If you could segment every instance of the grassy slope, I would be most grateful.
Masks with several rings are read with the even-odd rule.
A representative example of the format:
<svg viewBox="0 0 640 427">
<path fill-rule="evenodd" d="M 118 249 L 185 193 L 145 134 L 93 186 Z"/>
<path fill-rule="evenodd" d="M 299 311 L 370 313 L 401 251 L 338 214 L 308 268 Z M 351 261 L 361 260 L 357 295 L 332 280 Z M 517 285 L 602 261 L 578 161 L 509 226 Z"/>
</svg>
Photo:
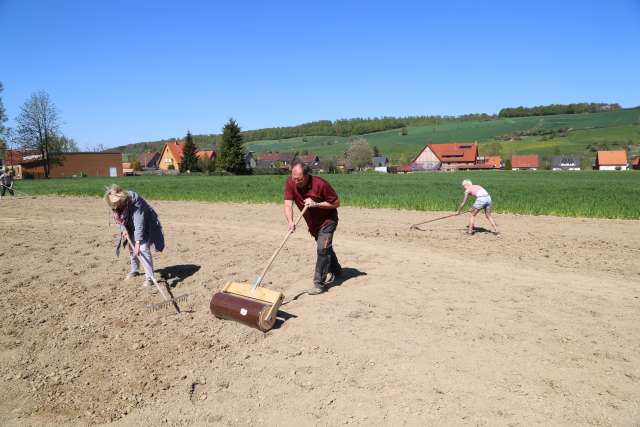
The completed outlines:
<svg viewBox="0 0 640 427">
<path fill-rule="evenodd" d="M 520 141 L 502 142 L 505 156 L 510 156 L 512 151 L 526 153 L 553 154 L 558 146 L 561 153 L 569 153 L 581 154 L 589 152 L 588 144 L 608 145 L 617 142 L 622 146 L 629 143 L 640 144 L 640 108 L 609 113 L 601 113 L 503 119 L 481 122 L 448 123 L 440 125 L 431 125 L 408 127 L 408 135 L 402 137 L 399 130 L 393 130 L 365 135 L 371 145 L 377 146 L 383 154 L 397 159 L 403 154 L 411 158 L 427 143 L 441 143 L 457 141 L 478 141 L 482 143 L 495 142 L 494 137 L 535 128 L 551 129 L 570 128 L 574 130 L 565 138 L 559 138 L 548 141 L 540 141 L 540 137 L 527 137 Z M 302 137 L 282 140 L 257 141 L 247 144 L 249 149 L 258 152 L 271 151 L 300 151 L 305 150 L 323 156 L 340 156 L 347 149 L 347 138 L 335 137 L 306 137 L 304 142 Z M 481 154 L 484 149 L 481 143 Z"/>
<path fill-rule="evenodd" d="M 461 196 L 460 180 L 468 177 L 486 187 L 492 194 L 497 212 L 612 218 L 640 219 L 640 211 L 637 206 L 637 201 L 640 197 L 640 173 L 635 171 L 623 172 L 530 172 L 478 171 L 463 173 L 428 173 L 404 175 L 391 175 L 371 173 L 346 175 L 324 175 L 339 192 L 343 205 L 376 208 L 382 207 L 424 210 L 454 210 Z M 115 181 L 127 188 L 137 191 L 149 199 L 243 202 L 281 202 L 284 176 L 249 176 L 241 177 L 187 176 L 149 177 L 56 179 L 16 182 L 17 189 L 26 193 L 89 196 L 100 196 L 107 184 Z"/>
<path fill-rule="evenodd" d="M 411 160 L 426 143 L 442 143 L 458 141 L 477 141 L 481 142 L 480 153 L 484 154 L 485 143 L 495 142 L 494 137 L 537 128 L 550 129 L 569 128 L 573 129 L 566 138 L 560 138 L 542 142 L 540 137 L 526 137 L 519 141 L 502 142 L 504 156 L 508 157 L 514 152 L 524 154 L 535 153 L 543 155 L 549 155 L 557 153 L 576 154 L 592 156 L 588 146 L 594 144 L 607 148 L 618 148 L 628 144 L 640 144 L 640 109 L 616 111 L 618 112 L 501 119 L 489 121 L 450 123 L 408 127 L 408 135 L 402 136 L 399 129 L 364 135 L 371 144 L 377 146 L 382 153 L 392 158 L 395 162 Z M 278 140 L 254 141 L 246 144 L 248 149 L 259 153 L 269 151 L 289 152 L 306 150 L 321 156 L 341 156 L 347 148 L 347 138 L 334 136 L 310 136 Z M 138 145 L 128 145 L 124 153 L 139 152 L 142 146 Z M 161 151 L 162 144 L 158 143 L 152 146 Z"/>
</svg>

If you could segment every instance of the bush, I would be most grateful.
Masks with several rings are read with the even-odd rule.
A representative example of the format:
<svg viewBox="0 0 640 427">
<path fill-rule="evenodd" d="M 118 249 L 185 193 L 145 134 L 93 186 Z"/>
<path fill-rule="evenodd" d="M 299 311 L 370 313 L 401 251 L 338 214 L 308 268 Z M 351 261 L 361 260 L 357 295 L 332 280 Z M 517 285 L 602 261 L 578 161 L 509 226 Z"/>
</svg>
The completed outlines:
<svg viewBox="0 0 640 427">
<path fill-rule="evenodd" d="M 137 160 L 136 160 L 131 163 L 131 169 L 134 171 L 142 171 L 143 169 L 141 163 Z"/>
</svg>

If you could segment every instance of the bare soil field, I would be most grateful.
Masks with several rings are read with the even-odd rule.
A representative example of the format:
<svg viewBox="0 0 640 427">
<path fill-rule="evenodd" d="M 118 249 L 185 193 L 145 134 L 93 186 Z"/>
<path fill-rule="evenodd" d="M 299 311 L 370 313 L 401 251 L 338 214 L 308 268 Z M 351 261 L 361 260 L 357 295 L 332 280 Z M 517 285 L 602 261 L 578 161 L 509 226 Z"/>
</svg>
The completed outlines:
<svg viewBox="0 0 640 427">
<path fill-rule="evenodd" d="M 148 314 L 145 305 L 161 301 L 155 290 L 122 280 L 128 270 L 128 256 L 114 257 L 116 231 L 102 199 L 54 197 L 0 201 L 0 425 L 327 425 L 548 425 L 640 426 L 640 221 L 604 220 L 496 215 L 502 236 L 480 231 L 473 236 L 464 236 L 465 216 L 429 224 L 424 231 L 409 231 L 409 225 L 440 214 L 394 210 L 340 209 L 340 223 L 333 244 L 346 274 L 325 293 L 314 297 L 300 293 L 311 285 L 316 245 L 304 227 L 295 232 L 263 284 L 284 292 L 287 300 L 276 328 L 265 334 L 237 323 L 215 319 L 208 308 L 210 296 L 228 280 L 252 281 L 287 230 L 280 205 L 218 204 L 183 202 L 152 202 L 163 223 L 168 248 L 155 256 L 157 276 L 172 287 L 173 295 L 190 294 L 180 317 L 167 310 Z M 485 218 L 479 218 L 478 226 L 487 227 Z"/>
</svg>

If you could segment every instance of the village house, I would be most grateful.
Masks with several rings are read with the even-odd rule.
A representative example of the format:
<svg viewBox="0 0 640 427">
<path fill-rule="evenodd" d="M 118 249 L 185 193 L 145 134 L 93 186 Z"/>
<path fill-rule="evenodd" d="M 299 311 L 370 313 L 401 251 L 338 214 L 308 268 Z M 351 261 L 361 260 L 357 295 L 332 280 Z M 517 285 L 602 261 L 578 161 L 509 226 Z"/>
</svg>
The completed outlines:
<svg viewBox="0 0 640 427">
<path fill-rule="evenodd" d="M 614 151 L 598 151 L 596 157 L 596 161 L 594 169 L 599 170 L 628 170 L 627 155 L 626 151 L 622 150 L 616 150 Z"/>
<path fill-rule="evenodd" d="M 154 170 L 158 169 L 161 155 L 157 152 L 144 152 L 139 155 L 137 159 L 144 171 L 145 170 Z"/>
<path fill-rule="evenodd" d="M 302 161 L 305 165 L 311 167 L 312 169 L 316 169 L 320 167 L 320 160 L 318 156 L 313 154 L 309 154 L 311 155 L 301 155 L 297 156 L 298 159 Z"/>
<path fill-rule="evenodd" d="M 466 143 L 462 144 L 454 143 L 449 143 L 445 144 L 427 144 L 411 163 L 412 170 L 444 170 L 454 170 L 461 166 L 466 165 L 466 166 L 475 164 L 478 156 L 478 150 L 477 143 Z"/>
<path fill-rule="evenodd" d="M 160 156 L 159 165 L 159 170 L 179 170 L 181 162 L 182 163 L 184 143 L 175 141 L 170 143 L 166 143 Z M 198 150 L 196 154 L 199 159 L 204 159 L 215 160 L 217 153 L 213 150 Z"/>
<path fill-rule="evenodd" d="M 372 159 L 371 163 L 373 168 L 384 167 L 388 166 L 389 162 L 388 158 L 383 156 L 373 156 Z"/>
<path fill-rule="evenodd" d="M 486 169 L 499 169 L 502 162 L 500 156 L 492 156 L 478 157 L 478 142 L 471 143 L 457 143 L 435 144 L 427 144 L 410 165 L 413 171 L 422 171 L 439 170 L 446 171 L 463 170 Z"/>
<path fill-rule="evenodd" d="M 264 169 L 273 168 L 288 168 L 294 159 L 294 153 L 286 153 L 272 152 L 270 153 L 264 153 L 259 155 L 256 161 L 256 168 Z"/>
<path fill-rule="evenodd" d="M 568 170 L 573 171 L 580 170 L 580 166 L 581 164 L 580 160 L 577 156 L 569 155 L 564 155 L 560 156 L 555 156 L 551 158 L 551 170 L 555 171 L 559 171 Z"/>
<path fill-rule="evenodd" d="M 254 153 L 253 151 L 250 151 L 245 154 L 243 158 L 245 163 L 245 166 L 247 170 L 255 169 L 257 165 L 257 162 L 255 158 Z"/>
<path fill-rule="evenodd" d="M 537 170 L 539 167 L 539 155 L 513 155 L 511 160 L 512 170 Z"/>
<path fill-rule="evenodd" d="M 122 162 L 122 167 L 123 175 L 126 176 L 130 176 L 134 175 L 134 171 L 130 162 Z"/>
</svg>

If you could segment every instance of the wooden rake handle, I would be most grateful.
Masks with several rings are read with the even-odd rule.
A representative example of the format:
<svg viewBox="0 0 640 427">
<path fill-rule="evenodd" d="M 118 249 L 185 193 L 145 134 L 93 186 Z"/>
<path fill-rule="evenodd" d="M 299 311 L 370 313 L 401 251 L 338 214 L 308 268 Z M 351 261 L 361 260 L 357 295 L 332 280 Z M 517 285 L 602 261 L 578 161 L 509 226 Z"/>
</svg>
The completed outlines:
<svg viewBox="0 0 640 427">
<path fill-rule="evenodd" d="M 256 279 L 252 287 L 251 291 L 254 292 L 260 284 L 269 269 L 282 248 L 283 248 L 288 239 L 294 231 L 287 231 L 286 235 L 279 246 L 275 251 L 260 274 Z M 300 215 L 296 221 L 295 224 L 296 227 L 303 217 L 309 207 L 308 205 L 305 205 Z"/>
<path fill-rule="evenodd" d="M 460 215 L 463 213 L 467 213 L 471 211 L 466 211 L 464 212 L 457 213 L 447 215 L 433 219 L 425 221 L 420 223 L 414 224 L 410 226 L 410 229 L 413 229 L 420 225 L 421 225 L 437 221 L 456 216 Z"/>
</svg>

